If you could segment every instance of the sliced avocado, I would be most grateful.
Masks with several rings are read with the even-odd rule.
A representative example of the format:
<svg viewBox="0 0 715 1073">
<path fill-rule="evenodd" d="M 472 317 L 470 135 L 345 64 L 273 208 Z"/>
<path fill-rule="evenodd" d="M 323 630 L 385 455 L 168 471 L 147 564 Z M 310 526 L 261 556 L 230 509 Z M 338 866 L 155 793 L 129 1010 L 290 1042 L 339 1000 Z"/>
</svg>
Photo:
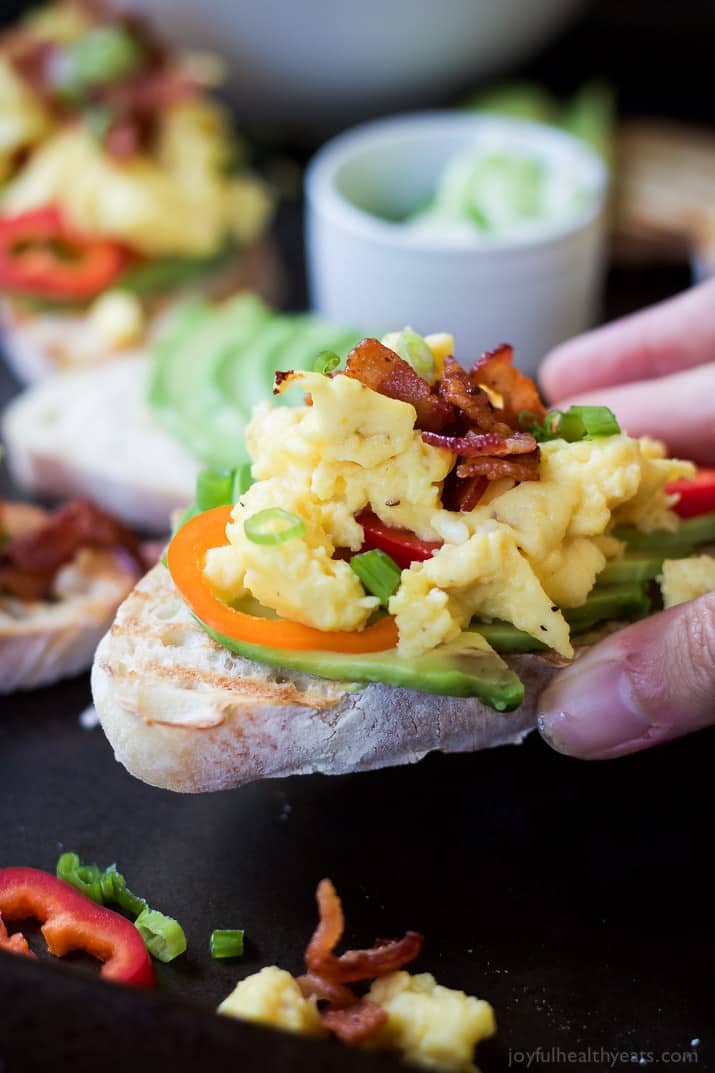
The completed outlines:
<svg viewBox="0 0 715 1073">
<path fill-rule="evenodd" d="M 691 554 L 697 544 L 715 542 L 715 511 L 682 521 L 676 531 L 657 530 L 647 533 L 642 532 L 634 527 L 624 526 L 614 529 L 612 536 L 625 542 L 629 551 L 663 552 L 663 558 L 684 557 Z"/>
<path fill-rule="evenodd" d="M 294 334 L 300 332 L 304 317 L 300 315 L 278 315 L 270 318 L 248 343 L 242 355 L 243 360 L 237 360 L 236 352 L 226 354 L 217 371 L 217 385 L 224 398 L 229 400 L 249 418 L 253 407 L 260 400 L 279 401 L 272 398 L 272 393 L 275 370 L 282 367 L 282 351 Z"/>
<path fill-rule="evenodd" d="M 226 353 L 234 350 L 236 341 L 255 329 L 257 322 L 271 315 L 257 296 L 245 294 L 221 307 L 204 306 L 203 316 L 199 313 L 185 325 L 182 334 L 177 330 L 161 341 L 154 354 L 155 370 L 152 380 L 149 399 L 165 426 L 191 449 L 193 453 L 210 464 L 229 467 L 246 458 L 244 439 L 245 416 L 211 389 L 211 371 L 223 358 Z"/>
<path fill-rule="evenodd" d="M 455 641 L 440 646 L 415 661 L 399 657 L 396 649 L 370 654 L 350 654 L 316 651 L 293 651 L 267 648 L 226 637 L 204 627 L 218 643 L 240 655 L 268 665 L 295 670 L 329 679 L 351 682 L 379 682 L 445 696 L 477 697 L 497 711 L 511 711 L 523 702 L 524 687 L 517 676 L 496 653 L 485 651 L 481 637 L 465 630 Z"/>
<path fill-rule="evenodd" d="M 661 572 L 664 556 L 654 552 L 650 554 L 631 552 L 625 554 L 620 558 L 610 560 L 598 576 L 598 585 L 619 585 L 642 582 L 653 579 Z"/>
<path fill-rule="evenodd" d="M 644 583 L 632 582 L 624 584 L 599 585 L 592 590 L 583 605 L 577 608 L 565 609 L 563 613 L 573 634 L 584 632 L 600 622 L 640 617 L 650 611 L 650 603 Z M 496 651 L 503 653 L 518 653 L 544 650 L 547 646 L 510 623 L 499 620 L 488 622 L 471 621 L 469 629 L 480 633 Z"/>
<path fill-rule="evenodd" d="M 581 606 L 564 610 L 564 615 L 570 626 L 572 633 L 584 632 L 600 622 L 636 618 L 646 615 L 650 610 L 650 601 L 645 583 L 632 583 L 620 585 L 606 585 L 594 587 L 587 599 Z"/>
<path fill-rule="evenodd" d="M 474 620 L 470 623 L 469 630 L 480 633 L 497 652 L 504 653 L 520 653 L 544 650 L 548 647 L 534 638 L 529 634 L 519 629 L 511 623 L 501 620 L 494 620 L 490 622 L 482 622 Z"/>
</svg>

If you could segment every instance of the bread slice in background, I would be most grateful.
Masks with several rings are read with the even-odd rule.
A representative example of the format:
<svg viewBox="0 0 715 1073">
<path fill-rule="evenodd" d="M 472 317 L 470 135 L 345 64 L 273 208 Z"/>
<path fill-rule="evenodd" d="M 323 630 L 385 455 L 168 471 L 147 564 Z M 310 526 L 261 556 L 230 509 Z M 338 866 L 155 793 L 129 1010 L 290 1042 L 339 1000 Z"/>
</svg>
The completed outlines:
<svg viewBox="0 0 715 1073">
<path fill-rule="evenodd" d="M 164 565 L 158 564 L 139 583 L 120 608 L 114 624 L 98 648 L 91 675 L 95 708 L 117 759 L 135 776 L 155 786 L 182 792 L 200 792 L 231 788 L 261 778 L 311 773 L 341 774 L 418 761 L 431 751 L 459 752 L 520 741 L 534 725 L 536 698 L 557 666 L 541 656 L 521 656 L 509 661 L 526 685 L 526 701 L 518 710 L 506 713 L 495 712 L 475 698 L 441 697 L 376 683 L 360 687 L 288 670 L 274 669 L 241 657 L 215 643 L 194 619 Z"/>
<path fill-rule="evenodd" d="M 126 553 L 86 548 L 80 550 L 73 560 L 59 570 L 53 582 L 51 599 L 26 601 L 0 592 L 0 694 L 46 685 L 89 669 L 98 642 L 111 623 L 118 606 L 136 582 L 139 571 Z M 15 503 L 3 503 L 0 524 L 3 533 L 11 537 L 17 537 L 41 527 L 47 519 L 47 513 L 37 507 Z"/>
<path fill-rule="evenodd" d="M 12 477 L 21 489 L 33 497 L 64 498 L 82 497 L 91 499 L 133 527 L 157 533 L 169 532 L 171 512 L 184 507 L 193 500 L 198 461 L 160 426 L 145 402 L 148 363 L 141 354 L 118 359 L 101 367 L 57 375 L 26 390 L 7 406 L 0 428 Z"/>
</svg>

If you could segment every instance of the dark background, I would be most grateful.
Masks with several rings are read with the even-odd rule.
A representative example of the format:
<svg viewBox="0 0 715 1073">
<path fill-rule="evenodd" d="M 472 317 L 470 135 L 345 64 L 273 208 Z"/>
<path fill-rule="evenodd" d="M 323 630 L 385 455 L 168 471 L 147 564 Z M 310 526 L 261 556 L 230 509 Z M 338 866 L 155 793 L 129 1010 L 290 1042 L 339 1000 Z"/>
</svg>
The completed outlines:
<svg viewBox="0 0 715 1073">
<path fill-rule="evenodd" d="M 416 968 L 493 1002 L 500 1034 L 479 1050 L 483 1073 L 525 1067 L 522 1052 L 543 1048 L 532 1069 L 572 1069 L 567 1052 L 597 1051 L 577 1069 L 711 1068 L 713 942 L 711 882 L 713 731 L 624 760 L 590 765 L 557 756 L 534 736 L 523 746 L 458 757 L 434 756 L 412 767 L 341 778 L 308 777 L 268 781 L 225 793 L 187 798 L 143 786 L 116 765 L 100 730 L 82 730 L 78 715 L 91 702 L 87 677 L 47 689 L 0 699 L 0 862 L 53 869 L 60 851 L 70 849 L 103 866 L 115 860 L 133 889 L 183 922 L 190 952 L 170 966 L 158 966 L 162 996 L 146 996 L 114 988 L 67 969 L 0 956 L 0 1072 L 148 1068 L 174 1071 L 207 1069 L 326 1070 L 401 1068 L 396 1063 L 226 1022 L 209 1014 L 238 978 L 273 962 L 297 972 L 315 919 L 313 891 L 322 875 L 331 875 L 344 899 L 351 947 L 412 928 L 424 931 L 427 943 Z M 600 2 L 545 52 L 509 76 L 535 78 L 557 91 L 570 92 L 594 76 L 616 85 L 621 113 L 671 116 L 708 125 L 715 119 L 712 85 L 715 3 Z M 604 311 L 607 318 L 678 291 L 690 282 L 686 264 L 612 269 Z M 289 269 L 286 306 L 305 306 L 300 201 L 292 200 L 280 209 L 275 234 Z M 247 939 L 245 959 L 231 965 L 210 960 L 207 935 L 214 927 L 245 927 Z M 304 161 L 307 149 L 282 145 L 260 149 L 266 160 L 277 150 Z M 8 373 L 0 370 L 0 403 L 16 389 Z M 629 1052 L 615 1062 L 597 1053 L 601 1050 Z M 20 5 L 4 4 L 1 17 L 10 18 Z"/>
</svg>

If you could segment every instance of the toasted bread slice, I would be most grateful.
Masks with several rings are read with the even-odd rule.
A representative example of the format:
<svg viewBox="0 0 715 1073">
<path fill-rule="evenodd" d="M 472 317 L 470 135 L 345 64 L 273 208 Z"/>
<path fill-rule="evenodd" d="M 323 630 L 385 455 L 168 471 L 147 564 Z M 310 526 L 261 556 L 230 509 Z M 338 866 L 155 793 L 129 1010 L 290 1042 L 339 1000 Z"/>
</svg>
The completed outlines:
<svg viewBox="0 0 715 1073">
<path fill-rule="evenodd" d="M 221 300 L 243 289 L 249 289 L 258 293 L 270 302 L 275 302 L 280 295 L 282 287 L 280 260 L 270 240 L 264 239 L 242 253 L 219 270 L 171 292 L 147 301 L 147 324 L 142 347 L 114 351 L 96 330 L 85 311 L 41 312 L 25 308 L 22 304 L 8 300 L 0 302 L 0 330 L 3 352 L 16 377 L 22 384 L 31 384 L 56 372 L 86 369 L 122 358 L 145 353 L 177 306 L 191 297 L 204 297 L 214 300 Z"/>
<path fill-rule="evenodd" d="M 146 361 L 140 356 L 129 356 L 102 367 L 58 375 L 25 391 L 7 407 L 1 424 L 12 477 L 23 491 L 35 497 L 88 497 L 132 526 L 158 533 L 169 532 L 171 512 L 192 502 L 199 463 L 158 424 L 145 403 Z"/>
<path fill-rule="evenodd" d="M 98 642 L 110 624 L 118 606 L 137 580 L 138 570 L 125 554 L 83 548 L 55 577 L 51 600 L 26 601 L 0 593 L 0 694 L 45 685 L 89 669 Z M 2 510 L 2 528 L 10 537 L 19 536 L 42 526 L 47 516 L 45 511 L 29 505 L 5 503 Z"/>
<path fill-rule="evenodd" d="M 533 726 L 536 698 L 556 666 L 540 656 L 522 656 L 511 661 L 526 685 L 527 699 L 518 710 L 499 714 L 473 698 L 439 697 L 381 684 L 368 684 L 363 688 L 293 671 L 271 668 L 243 658 L 216 644 L 194 619 L 173 584 L 167 569 L 160 563 L 144 577 L 120 608 L 113 626 L 99 646 L 92 670 L 92 689 L 99 718 L 118 759 L 135 776 L 153 785 L 182 792 L 198 792 L 231 788 L 259 778 L 311 773 L 340 774 L 414 762 L 434 750 L 455 752 L 520 741 Z"/>
</svg>

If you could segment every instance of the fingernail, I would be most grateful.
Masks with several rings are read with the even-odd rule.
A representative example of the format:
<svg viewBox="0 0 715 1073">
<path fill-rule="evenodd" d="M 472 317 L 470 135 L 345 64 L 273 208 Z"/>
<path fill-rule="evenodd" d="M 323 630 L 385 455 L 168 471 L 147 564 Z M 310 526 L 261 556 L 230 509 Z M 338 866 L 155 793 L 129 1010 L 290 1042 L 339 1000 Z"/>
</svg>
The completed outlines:
<svg viewBox="0 0 715 1073">
<path fill-rule="evenodd" d="M 651 743 L 655 728 L 637 702 L 631 680 L 622 665 L 609 660 L 590 663 L 587 658 L 560 674 L 541 696 L 539 703 L 538 725 L 542 735 L 556 751 L 587 759 L 602 759 L 627 753 Z"/>
</svg>

